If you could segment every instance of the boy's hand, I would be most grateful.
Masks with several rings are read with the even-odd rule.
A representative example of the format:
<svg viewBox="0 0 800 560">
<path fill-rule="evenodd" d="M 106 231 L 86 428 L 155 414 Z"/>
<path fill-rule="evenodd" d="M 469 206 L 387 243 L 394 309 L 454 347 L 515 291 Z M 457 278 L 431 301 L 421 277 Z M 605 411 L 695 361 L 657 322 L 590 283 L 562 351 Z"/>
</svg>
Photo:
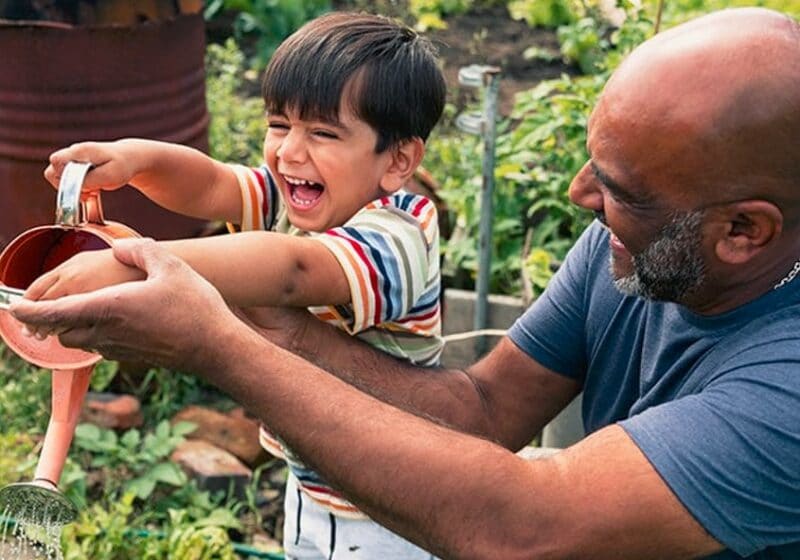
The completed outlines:
<svg viewBox="0 0 800 560">
<path fill-rule="evenodd" d="M 52 270 L 41 276 L 29 286 L 25 293 L 26 298 L 32 300 L 43 300 L 56 299 L 64 296 L 93 291 L 104 287 L 131 281 L 144 280 L 145 276 L 141 270 L 121 263 L 113 255 L 111 249 L 80 252 Z"/>
<path fill-rule="evenodd" d="M 131 141 L 118 141 L 114 142 L 86 142 L 78 143 L 52 153 L 49 158 L 50 162 L 44 173 L 45 178 L 57 189 L 64 168 L 69 161 L 92 163 L 93 167 L 87 175 L 83 185 L 83 191 L 115 190 L 129 183 L 139 171 L 137 165 L 138 153 Z"/>
</svg>

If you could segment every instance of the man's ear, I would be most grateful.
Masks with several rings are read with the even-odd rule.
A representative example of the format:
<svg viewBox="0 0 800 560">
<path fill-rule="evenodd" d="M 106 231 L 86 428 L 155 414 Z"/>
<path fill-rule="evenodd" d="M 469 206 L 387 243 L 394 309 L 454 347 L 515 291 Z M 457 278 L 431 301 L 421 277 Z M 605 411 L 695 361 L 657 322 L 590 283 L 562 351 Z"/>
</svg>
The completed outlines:
<svg viewBox="0 0 800 560">
<path fill-rule="evenodd" d="M 722 261 L 728 264 L 741 264 L 748 261 L 767 247 L 771 242 L 779 237 L 783 226 L 783 215 L 780 209 L 773 203 L 762 200 L 747 200 L 727 205 L 724 211 L 725 229 L 724 235 L 715 244 L 716 255 Z"/>
<path fill-rule="evenodd" d="M 392 158 L 389 166 L 381 179 L 380 184 L 381 188 L 388 193 L 393 193 L 403 187 L 413 175 L 420 164 L 425 153 L 425 144 L 420 138 L 415 137 L 391 148 Z"/>
</svg>

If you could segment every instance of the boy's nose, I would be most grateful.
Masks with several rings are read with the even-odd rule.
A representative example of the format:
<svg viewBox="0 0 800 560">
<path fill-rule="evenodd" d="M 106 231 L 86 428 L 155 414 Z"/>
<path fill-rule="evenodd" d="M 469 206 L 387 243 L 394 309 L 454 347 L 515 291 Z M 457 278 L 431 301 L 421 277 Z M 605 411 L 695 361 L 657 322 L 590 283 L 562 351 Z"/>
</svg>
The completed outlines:
<svg viewBox="0 0 800 560">
<path fill-rule="evenodd" d="M 306 155 L 306 148 L 301 133 L 290 130 L 282 140 L 276 152 L 277 157 L 285 162 L 298 163 L 305 161 Z"/>
<path fill-rule="evenodd" d="M 597 180 L 591 168 L 591 163 L 589 160 L 580 170 L 573 179 L 569 187 L 568 192 L 569 197 L 572 202 L 577 205 L 596 212 L 602 212 L 603 208 L 603 199 L 601 190 L 598 187 Z"/>
</svg>

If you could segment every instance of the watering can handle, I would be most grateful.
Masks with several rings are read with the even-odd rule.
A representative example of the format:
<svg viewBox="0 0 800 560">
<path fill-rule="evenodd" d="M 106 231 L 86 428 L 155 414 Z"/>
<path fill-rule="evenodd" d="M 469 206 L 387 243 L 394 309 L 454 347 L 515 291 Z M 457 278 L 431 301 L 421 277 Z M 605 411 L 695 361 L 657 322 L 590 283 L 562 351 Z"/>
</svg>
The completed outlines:
<svg viewBox="0 0 800 560">
<path fill-rule="evenodd" d="M 84 180 L 92 165 L 91 163 L 68 162 L 65 166 L 60 179 L 57 196 L 56 219 L 56 225 L 71 226 L 76 227 L 86 222 L 103 225 L 104 221 L 99 192 L 88 193 L 82 198 L 82 187 Z"/>
</svg>

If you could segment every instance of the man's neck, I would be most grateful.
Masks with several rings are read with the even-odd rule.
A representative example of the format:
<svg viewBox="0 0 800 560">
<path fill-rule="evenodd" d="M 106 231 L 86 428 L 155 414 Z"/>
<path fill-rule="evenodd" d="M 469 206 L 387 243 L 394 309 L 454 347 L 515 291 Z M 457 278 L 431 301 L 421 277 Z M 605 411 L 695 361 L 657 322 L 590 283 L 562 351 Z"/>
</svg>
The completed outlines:
<svg viewBox="0 0 800 560">
<path fill-rule="evenodd" d="M 694 312 L 703 315 L 717 315 L 732 310 L 758 298 L 770 291 L 784 289 L 793 282 L 800 282 L 800 243 L 782 251 L 782 258 L 760 263 L 755 262 L 751 265 L 739 265 L 736 270 L 723 271 L 716 282 L 711 280 L 683 304 Z"/>
</svg>

